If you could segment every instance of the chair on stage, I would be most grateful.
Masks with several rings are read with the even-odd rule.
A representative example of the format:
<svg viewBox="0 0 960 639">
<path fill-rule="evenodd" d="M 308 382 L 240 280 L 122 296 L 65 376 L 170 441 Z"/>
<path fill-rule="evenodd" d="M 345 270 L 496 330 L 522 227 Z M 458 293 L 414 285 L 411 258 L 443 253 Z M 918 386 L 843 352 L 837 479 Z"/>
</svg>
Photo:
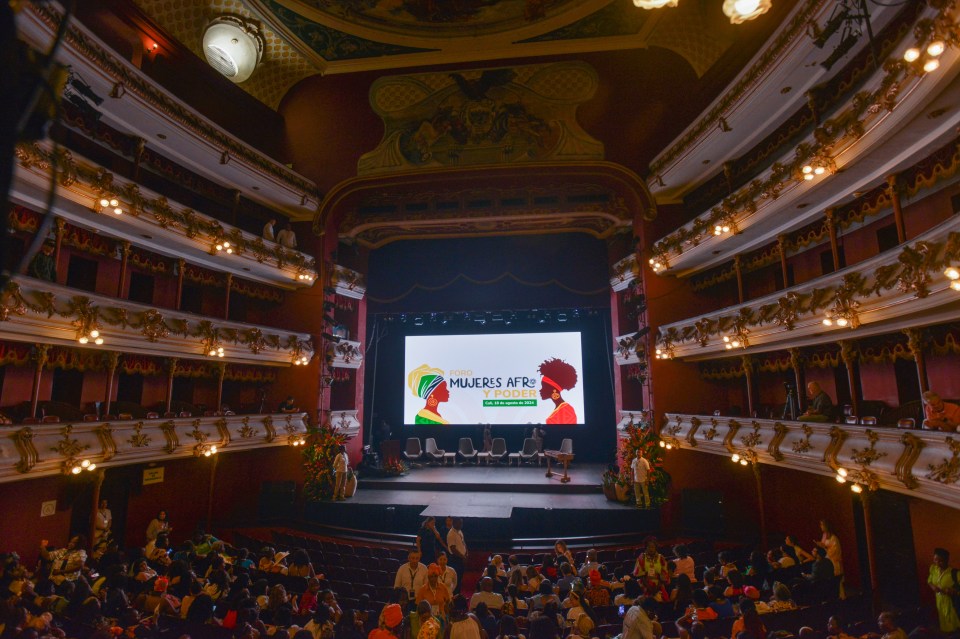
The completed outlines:
<svg viewBox="0 0 960 639">
<path fill-rule="evenodd" d="M 403 453 L 404 457 L 411 462 L 416 462 L 422 457 L 422 451 L 419 438 L 408 438 Z"/>
<path fill-rule="evenodd" d="M 476 463 L 476 460 L 478 452 L 474 447 L 471 438 L 460 438 L 458 449 L 458 453 L 464 462 L 471 462 Z"/>
<path fill-rule="evenodd" d="M 499 463 L 507 456 L 508 452 L 505 440 L 504 438 L 499 437 L 492 440 L 492 446 L 489 455 L 488 463 Z"/>
<path fill-rule="evenodd" d="M 532 438 L 526 438 L 524 441 L 523 447 L 519 454 L 520 458 L 518 463 L 527 463 L 536 460 L 539 466 L 541 461 L 538 449 L 537 439 Z"/>
<path fill-rule="evenodd" d="M 565 454 L 573 455 L 573 444 L 571 438 L 564 438 L 561 443 L 559 451 Z"/>
<path fill-rule="evenodd" d="M 443 465 L 444 459 L 445 450 L 438 448 L 436 443 L 435 438 L 426 438 L 425 445 L 424 456 L 432 462 L 438 462 Z"/>
</svg>

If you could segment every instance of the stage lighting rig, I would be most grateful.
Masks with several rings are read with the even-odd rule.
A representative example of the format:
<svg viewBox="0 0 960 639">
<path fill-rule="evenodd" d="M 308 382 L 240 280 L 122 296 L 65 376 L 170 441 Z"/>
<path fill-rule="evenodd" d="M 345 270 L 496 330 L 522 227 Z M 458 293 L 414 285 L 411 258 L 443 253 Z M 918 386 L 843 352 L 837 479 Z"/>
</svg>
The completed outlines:
<svg viewBox="0 0 960 639">
<path fill-rule="evenodd" d="M 830 39 L 840 30 L 840 40 L 825 60 L 820 63 L 823 68 L 828 70 L 852 49 L 858 40 L 866 33 L 873 60 L 875 66 L 879 64 L 877 56 L 875 42 L 871 24 L 871 18 L 867 0 L 839 0 L 836 5 L 830 17 L 822 28 L 815 23 L 810 24 L 810 35 L 815 46 L 822 49 Z"/>
<path fill-rule="evenodd" d="M 850 17 L 850 9 L 843 3 L 836 6 L 830 17 L 822 28 L 815 22 L 810 23 L 811 36 L 813 40 L 813 44 L 818 48 L 823 48 L 828 40 L 837 32 Z"/>
</svg>

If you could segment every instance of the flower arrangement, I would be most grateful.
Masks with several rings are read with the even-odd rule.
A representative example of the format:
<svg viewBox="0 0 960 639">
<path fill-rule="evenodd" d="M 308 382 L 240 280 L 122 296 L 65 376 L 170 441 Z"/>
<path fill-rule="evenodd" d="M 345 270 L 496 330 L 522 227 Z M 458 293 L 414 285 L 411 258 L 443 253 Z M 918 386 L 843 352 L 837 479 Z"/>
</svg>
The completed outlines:
<svg viewBox="0 0 960 639">
<path fill-rule="evenodd" d="M 304 468 L 306 477 L 305 482 L 305 493 L 308 499 L 317 500 L 329 499 L 333 497 L 334 484 L 333 461 L 341 445 L 345 444 L 347 440 L 346 435 L 334 428 L 328 420 L 317 428 L 309 428 L 308 433 L 308 444 L 303 448 Z"/>
<path fill-rule="evenodd" d="M 618 442 L 616 478 L 612 470 L 605 471 L 603 478 L 604 485 L 618 486 L 622 489 L 631 486 L 633 482 L 631 463 L 639 450 L 651 465 L 648 483 L 648 488 L 651 500 L 654 506 L 664 503 L 668 497 L 671 478 L 663 466 L 664 449 L 659 445 L 660 439 L 659 434 L 647 423 L 643 422 L 639 424 L 628 424 Z M 630 492 L 625 496 L 630 500 Z"/>
<path fill-rule="evenodd" d="M 410 470 L 404 461 L 397 459 L 392 459 L 384 462 L 382 469 L 384 475 L 391 476 L 400 476 L 405 474 Z"/>
</svg>

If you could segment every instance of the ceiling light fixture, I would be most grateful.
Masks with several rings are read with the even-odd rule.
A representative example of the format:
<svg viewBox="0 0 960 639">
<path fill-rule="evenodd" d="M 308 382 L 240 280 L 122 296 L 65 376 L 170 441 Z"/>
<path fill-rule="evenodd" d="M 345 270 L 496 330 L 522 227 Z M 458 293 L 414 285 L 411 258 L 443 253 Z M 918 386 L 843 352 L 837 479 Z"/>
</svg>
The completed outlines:
<svg viewBox="0 0 960 639">
<path fill-rule="evenodd" d="M 655 9 L 667 7 L 676 7 L 678 3 L 678 0 L 633 0 L 634 5 L 639 8 L 648 9 Z"/>
<path fill-rule="evenodd" d="M 722 8 L 724 14 L 728 16 L 732 24 L 740 24 L 746 21 L 754 19 L 768 12 L 772 6 L 772 0 L 724 0 Z"/>
<path fill-rule="evenodd" d="M 203 49 L 207 62 L 216 70 L 235 83 L 241 83 L 250 78 L 261 60 L 265 42 L 258 25 L 235 16 L 220 16 L 212 21 L 205 30 L 203 38 Z"/>
</svg>

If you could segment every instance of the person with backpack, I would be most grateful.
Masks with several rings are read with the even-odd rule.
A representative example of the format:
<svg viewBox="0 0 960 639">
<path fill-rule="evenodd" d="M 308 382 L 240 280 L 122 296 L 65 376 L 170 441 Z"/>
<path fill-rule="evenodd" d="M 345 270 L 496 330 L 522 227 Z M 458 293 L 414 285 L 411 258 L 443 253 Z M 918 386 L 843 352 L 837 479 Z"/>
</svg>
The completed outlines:
<svg viewBox="0 0 960 639">
<path fill-rule="evenodd" d="M 960 594 L 960 583 L 958 579 L 957 570 L 949 567 L 950 553 L 944 548 L 935 548 L 933 555 L 933 562 L 929 570 L 928 583 L 935 594 L 937 611 L 940 630 L 944 633 L 951 633 L 960 629 L 960 621 L 955 604 Z"/>
</svg>

